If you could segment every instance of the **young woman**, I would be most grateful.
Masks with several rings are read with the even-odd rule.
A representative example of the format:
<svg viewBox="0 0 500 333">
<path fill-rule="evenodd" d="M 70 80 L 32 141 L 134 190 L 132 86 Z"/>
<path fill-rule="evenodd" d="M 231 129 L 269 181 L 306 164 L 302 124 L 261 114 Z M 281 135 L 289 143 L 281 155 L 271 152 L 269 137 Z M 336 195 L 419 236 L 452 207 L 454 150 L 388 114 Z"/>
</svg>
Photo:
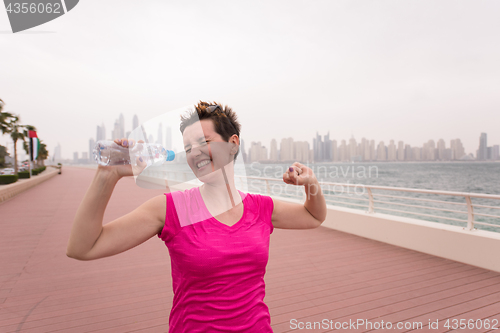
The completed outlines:
<svg viewBox="0 0 500 333">
<path fill-rule="evenodd" d="M 240 192 L 236 189 L 234 179 L 234 163 L 239 151 L 239 135 L 241 126 L 232 110 L 219 104 L 200 102 L 193 113 L 182 118 L 180 129 L 183 135 L 187 162 L 197 178 L 203 182 L 202 186 L 183 191 L 172 192 L 152 198 L 133 211 L 103 226 L 103 215 L 116 183 L 123 177 L 133 175 L 131 166 L 98 167 L 96 174 L 76 213 L 67 249 L 67 256 L 80 260 L 93 260 L 114 255 L 135 247 L 156 235 L 163 240 L 168 248 L 171 259 L 174 298 L 169 320 L 169 332 L 271 332 L 269 309 L 263 301 L 265 294 L 264 276 L 268 259 L 270 234 L 274 228 L 293 229 L 317 228 L 326 219 L 326 204 L 317 180 L 311 169 L 299 163 L 294 163 L 283 175 L 283 182 L 304 187 L 306 198 L 304 205 L 277 200 L 268 196 Z M 129 145 L 126 139 L 114 141 L 123 146 Z"/>
</svg>

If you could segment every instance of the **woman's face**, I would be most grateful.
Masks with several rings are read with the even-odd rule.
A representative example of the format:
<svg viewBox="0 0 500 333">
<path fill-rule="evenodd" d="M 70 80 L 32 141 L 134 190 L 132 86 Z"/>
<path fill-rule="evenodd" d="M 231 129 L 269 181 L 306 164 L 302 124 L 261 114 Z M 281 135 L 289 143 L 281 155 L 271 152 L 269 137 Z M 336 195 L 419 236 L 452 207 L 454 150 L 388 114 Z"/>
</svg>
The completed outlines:
<svg viewBox="0 0 500 333">
<path fill-rule="evenodd" d="M 183 133 L 183 138 L 184 148 L 186 152 L 186 158 L 189 166 L 198 179 L 211 173 L 233 162 L 234 158 L 234 150 L 237 139 L 235 134 L 227 143 L 215 130 L 213 121 L 209 119 L 204 119 L 186 127 Z"/>
</svg>

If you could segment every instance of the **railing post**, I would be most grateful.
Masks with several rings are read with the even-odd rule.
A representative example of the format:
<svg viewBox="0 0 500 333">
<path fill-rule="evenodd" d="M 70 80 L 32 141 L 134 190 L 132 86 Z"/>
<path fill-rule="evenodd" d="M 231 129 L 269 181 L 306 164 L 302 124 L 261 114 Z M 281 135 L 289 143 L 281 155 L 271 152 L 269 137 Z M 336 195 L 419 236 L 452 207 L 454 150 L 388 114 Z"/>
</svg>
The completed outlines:
<svg viewBox="0 0 500 333">
<path fill-rule="evenodd" d="M 470 196 L 465 196 L 466 202 L 467 203 L 468 217 L 467 229 L 470 231 L 474 229 L 474 218 L 473 207 Z"/>
<path fill-rule="evenodd" d="M 373 195 L 371 190 L 368 186 L 367 191 L 369 198 L 369 206 L 368 213 L 373 214 L 374 212 L 374 204 Z"/>
<path fill-rule="evenodd" d="M 268 180 L 267 179 L 265 180 L 266 184 L 266 189 L 267 193 L 265 194 L 269 195 L 271 194 L 271 193 Z"/>
</svg>

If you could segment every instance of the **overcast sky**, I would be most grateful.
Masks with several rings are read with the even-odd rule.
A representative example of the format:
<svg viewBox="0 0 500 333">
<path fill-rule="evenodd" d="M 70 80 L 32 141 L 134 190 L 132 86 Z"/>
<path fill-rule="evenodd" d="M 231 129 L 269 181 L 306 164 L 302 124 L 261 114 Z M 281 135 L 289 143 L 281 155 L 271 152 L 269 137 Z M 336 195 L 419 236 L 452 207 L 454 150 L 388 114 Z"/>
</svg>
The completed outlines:
<svg viewBox="0 0 500 333">
<path fill-rule="evenodd" d="M 363 137 L 388 143 L 391 139 L 419 147 L 431 138 L 436 141 L 443 137 L 448 147 L 450 139 L 461 138 L 467 153 L 476 152 L 481 131 L 488 133 L 488 145 L 500 144 L 500 26 L 498 1 L 424 1 L 332 1 L 166 1 L 84 0 L 63 17 L 24 32 L 12 34 L 5 9 L 0 10 L 0 98 L 7 102 L 6 111 L 20 114 L 23 123 L 34 125 L 51 153 L 59 141 L 64 158 L 72 158 L 73 151 L 88 151 L 88 139 L 96 136 L 96 125 L 104 123 L 109 137 L 115 120 L 123 112 L 127 131 L 132 129 L 132 116 L 137 113 L 141 122 L 200 100 L 215 100 L 231 106 L 237 113 L 242 124 L 242 136 L 248 149 L 251 141 L 259 141 L 268 148 L 272 137 L 280 141 L 284 136 L 311 142 L 317 131 L 339 141 L 353 135 L 359 141 Z M 5 145 L 10 141 L 3 135 L 0 144 Z M 176 127 L 173 135 L 181 135 Z"/>
</svg>

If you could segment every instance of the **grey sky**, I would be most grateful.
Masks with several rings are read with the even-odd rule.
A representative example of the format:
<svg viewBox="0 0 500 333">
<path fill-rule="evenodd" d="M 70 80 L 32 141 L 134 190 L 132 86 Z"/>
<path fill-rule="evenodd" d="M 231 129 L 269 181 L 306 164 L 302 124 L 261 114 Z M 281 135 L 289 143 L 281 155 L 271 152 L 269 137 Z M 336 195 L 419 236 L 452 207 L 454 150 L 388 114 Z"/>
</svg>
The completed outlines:
<svg viewBox="0 0 500 333">
<path fill-rule="evenodd" d="M 203 100 L 216 100 L 233 107 L 242 122 L 242 136 L 248 148 L 251 141 L 261 141 L 267 148 L 272 138 L 292 137 L 296 140 L 311 140 L 318 130 L 322 136 L 329 130 L 331 139 L 348 140 L 352 132 L 358 141 L 363 137 L 387 143 L 392 139 L 419 146 L 429 139 L 436 140 L 461 138 L 467 153 L 476 152 L 481 131 L 488 133 L 488 144 L 500 144 L 500 97 L 500 26 L 498 1 L 163 1 L 87 1 L 81 1 L 69 14 L 23 33 L 11 34 L 6 12 L 0 9 L 0 97 L 7 103 L 6 110 L 20 114 L 23 123 L 35 125 L 51 154 L 57 142 L 61 143 L 64 158 L 71 158 L 73 151 L 88 151 L 88 139 L 96 136 L 96 125 L 104 122 L 109 137 L 115 120 L 121 112 L 125 115 L 126 130 L 131 130 L 133 114 L 137 114 L 142 122 L 168 111 Z M 10 141 L 3 135 L 0 145 Z"/>
</svg>

